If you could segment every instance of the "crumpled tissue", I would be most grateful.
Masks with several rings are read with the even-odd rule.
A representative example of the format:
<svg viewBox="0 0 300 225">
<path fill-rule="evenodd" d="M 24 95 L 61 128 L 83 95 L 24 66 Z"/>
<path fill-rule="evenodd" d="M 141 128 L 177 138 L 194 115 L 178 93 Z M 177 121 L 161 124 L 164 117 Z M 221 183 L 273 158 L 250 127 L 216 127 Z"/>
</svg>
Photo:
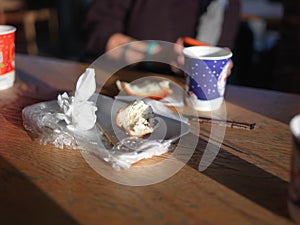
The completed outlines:
<svg viewBox="0 0 300 225">
<path fill-rule="evenodd" d="M 66 122 L 68 129 L 73 130 L 88 130 L 94 127 L 97 119 L 95 112 L 98 111 L 94 101 L 89 101 L 96 89 L 95 77 L 95 73 L 94 69 L 88 68 L 84 74 L 78 79 L 76 86 L 75 95 L 70 97 L 65 91 L 62 95 L 58 95 L 57 103 L 62 111 L 62 113 L 56 113 L 57 118 Z"/>
<path fill-rule="evenodd" d="M 56 100 L 38 103 L 30 106 L 25 107 L 22 111 L 23 124 L 26 130 L 30 131 L 38 136 L 41 143 L 44 144 L 53 144 L 57 147 L 62 148 L 66 147 L 69 148 L 78 148 L 78 143 L 80 139 L 77 139 L 77 136 L 84 136 L 83 140 L 87 138 L 89 140 L 96 136 L 90 134 L 95 132 L 95 123 L 97 119 L 96 115 L 97 107 L 95 101 L 90 100 L 96 90 L 95 77 L 95 73 L 94 69 L 88 68 L 80 77 L 77 82 L 74 96 L 69 96 L 66 92 L 58 96 Z"/>
</svg>

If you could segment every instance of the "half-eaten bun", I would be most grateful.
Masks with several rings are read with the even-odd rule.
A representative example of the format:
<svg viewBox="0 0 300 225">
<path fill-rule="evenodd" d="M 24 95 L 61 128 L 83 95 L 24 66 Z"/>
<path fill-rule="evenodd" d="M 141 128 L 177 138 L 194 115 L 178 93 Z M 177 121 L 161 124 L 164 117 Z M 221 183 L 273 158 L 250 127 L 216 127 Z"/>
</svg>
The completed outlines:
<svg viewBox="0 0 300 225">
<path fill-rule="evenodd" d="M 155 118 L 154 115 L 152 108 L 143 101 L 139 100 L 137 100 L 131 104 L 126 107 L 120 109 L 117 114 L 116 119 L 116 123 L 121 129 L 125 130 L 128 135 L 131 136 L 138 137 L 142 137 L 145 135 L 153 132 L 158 122 Z"/>
</svg>

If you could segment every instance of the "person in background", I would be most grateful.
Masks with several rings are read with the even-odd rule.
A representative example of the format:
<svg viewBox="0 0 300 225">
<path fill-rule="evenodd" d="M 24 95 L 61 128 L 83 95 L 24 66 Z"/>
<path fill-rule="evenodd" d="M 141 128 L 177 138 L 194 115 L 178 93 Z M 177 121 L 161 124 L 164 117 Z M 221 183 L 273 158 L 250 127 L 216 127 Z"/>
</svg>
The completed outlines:
<svg viewBox="0 0 300 225">
<path fill-rule="evenodd" d="M 184 1 L 180 0 L 106 0 L 94 0 L 91 5 L 84 24 L 85 31 L 87 35 L 86 44 L 86 50 L 88 54 L 95 57 L 115 48 L 131 42 L 135 40 L 159 40 L 179 44 L 175 46 L 184 46 L 183 39 L 185 37 L 198 38 L 205 37 L 202 26 L 208 31 L 213 33 L 215 37 L 215 43 L 208 43 L 210 39 L 206 36 L 206 40 L 199 40 L 210 44 L 224 47 L 233 48 L 236 34 L 239 27 L 240 17 L 240 4 L 239 0 L 191 0 Z M 150 54 L 157 54 L 160 50 L 159 46 L 149 42 L 136 47 L 140 50 L 135 55 L 131 54 L 131 57 L 146 57 Z M 216 20 L 215 18 L 219 18 L 214 23 L 208 24 L 206 23 L 212 20 Z M 182 50 L 178 47 L 173 50 L 179 52 Z M 218 28 L 221 32 L 213 32 Z M 220 17 L 215 13 L 222 13 Z"/>
<path fill-rule="evenodd" d="M 59 21 L 59 44 L 58 53 L 60 57 L 65 58 L 71 60 L 80 60 L 83 56 L 85 51 L 83 50 L 84 46 L 83 40 L 84 36 L 82 30 L 82 23 L 85 18 L 88 9 L 91 3 L 91 0 L 51 0 L 51 3 L 56 7 Z M 37 0 L 31 0 L 36 4 Z M 43 2 L 42 0 L 38 2 Z"/>
<path fill-rule="evenodd" d="M 300 68 L 300 62 L 299 64 L 300 55 L 300 1 L 287 0 L 283 1 L 284 12 L 280 27 L 280 39 L 275 54 L 275 61 L 274 65 L 273 72 L 272 88 L 277 90 L 296 93 L 300 93 L 300 78 L 299 74 Z"/>
</svg>

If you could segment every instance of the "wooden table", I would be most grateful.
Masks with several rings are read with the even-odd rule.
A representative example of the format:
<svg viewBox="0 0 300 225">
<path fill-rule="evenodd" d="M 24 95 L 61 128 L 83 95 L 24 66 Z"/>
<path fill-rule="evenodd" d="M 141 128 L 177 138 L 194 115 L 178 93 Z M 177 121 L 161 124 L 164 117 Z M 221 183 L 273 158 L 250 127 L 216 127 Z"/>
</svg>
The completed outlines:
<svg viewBox="0 0 300 225">
<path fill-rule="evenodd" d="M 74 90 L 76 80 L 88 65 L 54 59 L 21 55 L 16 56 L 17 79 L 13 88 L 0 92 L 0 183 L 0 224 L 173 224 L 293 224 L 289 218 L 286 204 L 291 152 L 291 138 L 288 124 L 290 119 L 300 111 L 300 96 L 270 91 L 228 85 L 226 96 L 226 106 L 228 119 L 256 123 L 257 127 L 252 131 L 228 128 L 219 153 L 207 170 L 199 173 L 198 165 L 206 139 L 205 135 L 210 129 L 208 125 L 204 125 L 199 136 L 197 148 L 189 162 L 177 173 L 165 181 L 152 185 L 136 187 L 121 185 L 104 178 L 93 170 L 77 150 L 60 149 L 50 145 L 42 145 L 24 130 L 20 111 L 27 105 L 56 98 L 57 94 L 66 91 Z M 112 94 L 117 90 L 111 82 L 106 88 L 107 94 Z M 170 78 L 179 81 L 183 81 L 176 78 Z M 118 73 L 114 79 L 118 78 Z"/>
</svg>

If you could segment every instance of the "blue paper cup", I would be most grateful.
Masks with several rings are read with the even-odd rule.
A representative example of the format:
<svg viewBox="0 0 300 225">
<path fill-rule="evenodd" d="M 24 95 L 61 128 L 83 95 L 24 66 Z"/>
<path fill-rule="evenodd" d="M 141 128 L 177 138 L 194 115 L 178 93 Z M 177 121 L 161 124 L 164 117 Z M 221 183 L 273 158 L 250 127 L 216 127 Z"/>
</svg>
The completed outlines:
<svg viewBox="0 0 300 225">
<path fill-rule="evenodd" d="M 218 109 L 221 106 L 224 99 L 224 92 L 225 94 L 227 71 L 229 62 L 232 56 L 232 52 L 223 48 L 219 47 L 209 46 L 194 46 L 192 47 L 188 47 L 183 50 L 184 55 L 185 59 L 185 70 L 187 78 L 187 91 L 186 100 L 187 104 L 197 110 L 202 111 L 210 111 Z"/>
</svg>

